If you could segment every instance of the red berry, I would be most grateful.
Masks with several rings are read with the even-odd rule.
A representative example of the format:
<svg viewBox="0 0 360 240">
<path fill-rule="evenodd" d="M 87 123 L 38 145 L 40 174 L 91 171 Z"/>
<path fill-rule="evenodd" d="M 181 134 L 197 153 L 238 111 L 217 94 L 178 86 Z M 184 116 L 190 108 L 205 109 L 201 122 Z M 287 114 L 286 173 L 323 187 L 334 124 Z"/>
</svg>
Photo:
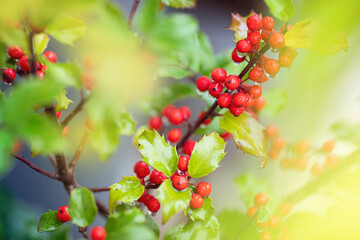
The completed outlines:
<svg viewBox="0 0 360 240">
<path fill-rule="evenodd" d="M 20 58 L 19 63 L 20 66 L 23 71 L 30 71 L 30 68 L 28 60 L 28 56 L 24 55 Z"/>
<path fill-rule="evenodd" d="M 260 16 L 255 14 L 255 15 L 250 16 L 247 20 L 247 25 L 249 30 L 254 31 L 259 31 L 261 29 L 263 24 L 261 19 Z"/>
<path fill-rule="evenodd" d="M 261 33 L 258 31 L 251 31 L 247 33 L 247 38 L 251 44 L 252 45 L 256 45 L 260 43 L 261 39 Z"/>
<path fill-rule="evenodd" d="M 139 178 L 143 178 L 150 174 L 150 170 L 148 164 L 144 163 L 146 162 L 140 161 L 136 163 L 134 167 L 134 172 L 136 173 Z"/>
<path fill-rule="evenodd" d="M 220 68 L 215 68 L 211 73 L 211 75 L 212 79 L 216 82 L 224 82 L 227 76 L 227 72 L 224 69 Z"/>
<path fill-rule="evenodd" d="M 236 46 L 236 48 L 239 52 L 244 53 L 248 53 L 251 49 L 251 44 L 249 40 L 247 39 L 241 39 L 243 40 L 239 40 Z"/>
<path fill-rule="evenodd" d="M 149 196 L 148 192 L 144 191 L 144 192 L 141 197 L 136 201 L 141 202 L 145 204 L 146 204 L 149 199 L 150 199 L 150 194 Z"/>
<path fill-rule="evenodd" d="M 178 165 L 178 169 L 183 172 L 186 172 L 188 169 L 188 165 L 190 158 L 186 156 L 180 156 L 179 158 Z"/>
<path fill-rule="evenodd" d="M 46 72 L 48 69 L 46 65 L 41 65 L 41 66 L 40 70 L 44 72 Z"/>
<path fill-rule="evenodd" d="M 260 97 L 262 94 L 262 90 L 260 86 L 258 85 L 253 85 L 255 86 L 251 86 L 249 91 L 249 95 L 254 98 L 255 98 L 255 99 Z"/>
<path fill-rule="evenodd" d="M 42 67 L 41 63 L 37 62 L 36 61 L 35 67 L 36 65 L 36 71 L 41 71 Z"/>
<path fill-rule="evenodd" d="M 154 169 L 151 173 L 149 178 L 151 182 L 156 184 L 159 185 L 164 181 L 169 178 L 163 173 L 159 171 L 155 170 Z"/>
<path fill-rule="evenodd" d="M 266 60 L 264 68 L 267 73 L 271 75 L 275 75 L 280 70 L 280 66 L 278 62 L 274 59 L 270 59 Z"/>
<path fill-rule="evenodd" d="M 45 75 L 44 72 L 40 71 L 36 71 L 36 74 L 39 79 L 43 79 Z"/>
<path fill-rule="evenodd" d="M 90 234 L 92 240 L 105 240 L 107 236 L 107 234 L 105 228 L 101 226 L 96 226 L 91 229 Z"/>
<path fill-rule="evenodd" d="M 270 46 L 271 47 L 276 49 L 280 48 L 283 48 L 285 45 L 285 40 L 283 34 L 279 32 L 273 32 L 270 36 L 268 41 Z"/>
<path fill-rule="evenodd" d="M 207 125 L 211 123 L 211 119 L 210 118 L 206 118 L 203 122 L 202 124 Z M 202 118 L 204 116 L 205 112 L 201 112 L 198 117 L 198 119 Z"/>
<path fill-rule="evenodd" d="M 260 192 L 255 196 L 254 201 L 255 205 L 259 207 L 262 206 L 264 206 L 268 203 L 269 199 L 268 197 L 265 193 L 261 192 Z"/>
<path fill-rule="evenodd" d="M 180 139 L 182 135 L 181 131 L 180 130 L 175 128 L 175 129 L 170 130 L 168 133 L 167 137 L 170 142 L 174 143 L 180 140 Z"/>
<path fill-rule="evenodd" d="M 257 67 L 263 68 L 267 59 L 269 59 L 269 58 L 268 56 L 264 54 L 264 55 L 260 57 L 256 64 Z"/>
<path fill-rule="evenodd" d="M 174 109 L 170 114 L 168 120 L 169 118 L 170 123 L 172 123 L 174 125 L 178 125 L 182 123 L 184 119 L 181 110 L 177 109 Z"/>
<path fill-rule="evenodd" d="M 220 107 L 227 108 L 230 104 L 232 100 L 232 98 L 230 94 L 228 93 L 222 93 L 218 98 L 218 104 Z"/>
<path fill-rule="evenodd" d="M 220 134 L 220 138 L 221 136 L 225 141 L 229 139 L 230 139 L 231 135 L 232 134 L 228 132 L 224 132 Z"/>
<path fill-rule="evenodd" d="M 264 17 L 262 20 L 263 27 L 262 28 L 267 31 L 271 31 L 274 27 L 274 19 L 272 17 L 266 16 L 268 17 Z"/>
<path fill-rule="evenodd" d="M 250 95 L 246 95 L 246 101 L 244 105 L 242 106 L 246 107 L 250 107 L 254 104 L 254 100 L 253 99 Z"/>
<path fill-rule="evenodd" d="M 234 90 L 238 88 L 240 84 L 240 80 L 238 76 L 234 75 L 230 75 L 226 78 L 225 83 L 225 87 L 230 90 Z"/>
<path fill-rule="evenodd" d="M 57 214 L 57 218 L 58 220 L 63 222 L 67 222 L 71 220 L 71 218 L 68 211 L 69 209 L 69 207 L 67 206 L 62 206 L 58 209 Z"/>
<path fill-rule="evenodd" d="M 160 208 L 160 203 L 156 198 L 152 198 L 148 200 L 146 204 L 149 210 L 149 211 L 153 212 L 157 212 Z"/>
<path fill-rule="evenodd" d="M 239 107 L 233 104 L 231 104 L 229 108 L 229 110 L 234 116 L 238 116 L 242 114 L 244 110 L 244 106 Z"/>
<path fill-rule="evenodd" d="M 261 68 L 257 67 L 253 67 L 250 71 L 248 77 L 249 75 L 249 79 L 251 79 L 251 80 L 256 82 L 260 81 L 263 75 L 264 75 L 264 71 Z"/>
<path fill-rule="evenodd" d="M 46 51 L 45 53 L 44 51 L 44 56 L 51 62 L 55 63 L 57 61 L 57 57 L 56 53 L 55 53 L 51 51 Z"/>
<path fill-rule="evenodd" d="M 163 124 L 161 118 L 158 116 L 154 116 L 150 118 L 148 124 L 151 129 L 160 130 L 162 128 Z"/>
<path fill-rule="evenodd" d="M 171 112 L 176 109 L 176 107 L 172 105 L 168 105 L 164 107 L 162 111 L 162 116 L 169 118 Z"/>
<path fill-rule="evenodd" d="M 183 190 L 187 188 L 188 186 L 188 181 L 186 177 L 182 175 L 177 176 L 173 177 L 172 182 L 173 186 L 178 190 Z"/>
<path fill-rule="evenodd" d="M 206 76 L 201 76 L 203 77 L 198 78 L 197 82 L 197 86 L 198 90 L 203 92 L 207 91 L 211 83 L 212 82 L 210 78 Z"/>
<path fill-rule="evenodd" d="M 62 113 L 63 112 L 59 111 L 57 112 L 56 113 L 56 118 L 59 119 L 60 119 L 60 118 L 62 114 Z"/>
<path fill-rule="evenodd" d="M 201 196 L 198 194 L 193 194 L 191 199 L 190 202 L 190 207 L 194 209 L 198 209 L 202 207 L 203 205 L 203 200 L 202 196 Z"/>
<path fill-rule="evenodd" d="M 23 56 L 23 52 L 21 48 L 20 47 L 16 45 L 12 45 L 7 48 L 7 52 L 10 58 L 15 59 L 19 59 Z"/>
<path fill-rule="evenodd" d="M 235 48 L 232 53 L 232 60 L 236 63 L 240 63 L 244 61 L 246 57 L 246 55 L 242 56 L 239 56 L 237 52 L 237 49 Z"/>
<path fill-rule="evenodd" d="M 211 184 L 207 182 L 201 182 L 197 185 L 196 190 L 196 192 L 202 196 L 202 197 L 206 197 L 210 195 L 211 191 Z"/>
<path fill-rule="evenodd" d="M 182 149 L 184 153 L 190 156 L 195 146 L 196 142 L 197 141 L 191 140 L 187 140 L 184 144 Z"/>
<path fill-rule="evenodd" d="M 245 94 L 241 92 L 237 93 L 236 93 L 233 95 L 232 102 L 233 105 L 238 107 L 241 106 L 245 105 L 247 100 L 247 98 L 246 94 Z"/>
<path fill-rule="evenodd" d="M 279 62 L 280 66 L 285 67 L 290 67 L 292 63 L 292 59 L 289 55 L 285 54 L 280 54 L 279 57 Z"/>
<path fill-rule="evenodd" d="M 191 116 L 191 112 L 189 107 L 185 106 L 181 107 L 178 109 L 182 112 L 183 118 L 184 120 L 188 120 Z"/>
<path fill-rule="evenodd" d="M 16 77 L 16 73 L 13 69 L 9 68 L 8 68 L 2 71 L 2 80 L 6 83 L 11 83 Z"/>
<path fill-rule="evenodd" d="M 215 82 L 211 83 L 211 84 L 208 91 L 209 91 L 209 94 L 214 97 L 217 97 L 221 92 L 222 94 L 223 89 L 223 85 L 222 85 L 218 83 Z"/>
</svg>

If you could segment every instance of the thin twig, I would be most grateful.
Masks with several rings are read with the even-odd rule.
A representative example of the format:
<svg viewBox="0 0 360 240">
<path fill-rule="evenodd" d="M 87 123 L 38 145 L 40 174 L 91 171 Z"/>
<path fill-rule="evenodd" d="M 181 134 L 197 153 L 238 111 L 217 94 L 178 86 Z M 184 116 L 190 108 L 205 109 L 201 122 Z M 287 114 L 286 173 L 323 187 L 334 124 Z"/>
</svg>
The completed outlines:
<svg viewBox="0 0 360 240">
<path fill-rule="evenodd" d="M 81 111 L 83 106 L 88 98 L 83 98 L 75 108 L 68 114 L 64 120 L 60 123 L 62 127 L 68 126 L 66 125 L 71 121 L 73 117 L 75 117 L 78 112 Z"/>
<path fill-rule="evenodd" d="M 74 171 L 74 169 L 84 148 L 86 144 L 89 135 L 89 131 L 90 130 L 86 129 L 84 134 L 78 147 L 69 165 L 69 169 L 72 171 Z"/>
<path fill-rule="evenodd" d="M 137 9 L 140 2 L 140 0 L 134 0 L 131 11 L 129 16 L 128 23 L 129 28 L 131 29 L 133 20 L 135 14 Z"/>
<path fill-rule="evenodd" d="M 55 170 L 57 169 L 56 160 L 54 156 L 53 155 L 49 155 L 49 158 Z"/>
<path fill-rule="evenodd" d="M 105 192 L 110 190 L 110 188 L 108 187 L 100 187 L 98 188 L 88 188 L 89 190 L 95 193 L 100 192 Z"/>
<path fill-rule="evenodd" d="M 31 31 L 29 35 L 29 41 L 30 55 L 31 57 L 29 63 L 30 61 L 30 74 L 35 74 L 36 72 L 36 57 L 35 53 L 33 40 L 34 36 L 35 35 L 33 31 Z"/>
<path fill-rule="evenodd" d="M 78 231 L 82 234 L 85 239 L 88 239 L 87 233 L 86 230 L 87 232 L 87 227 L 82 228 L 84 227 L 78 227 Z"/>
<path fill-rule="evenodd" d="M 20 155 L 17 155 L 13 154 L 12 156 L 21 161 L 27 165 L 34 170 L 38 172 L 43 175 L 53 179 L 59 180 L 58 176 L 55 174 L 47 171 L 42 168 L 41 168 L 34 164 L 24 157 Z"/>
</svg>

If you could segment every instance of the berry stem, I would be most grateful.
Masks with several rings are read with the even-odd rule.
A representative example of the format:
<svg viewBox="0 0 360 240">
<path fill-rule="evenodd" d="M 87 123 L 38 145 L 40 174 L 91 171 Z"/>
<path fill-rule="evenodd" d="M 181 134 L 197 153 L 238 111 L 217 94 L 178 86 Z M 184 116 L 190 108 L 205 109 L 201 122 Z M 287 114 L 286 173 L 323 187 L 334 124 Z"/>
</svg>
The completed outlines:
<svg viewBox="0 0 360 240">
<path fill-rule="evenodd" d="M 129 28 L 131 29 L 133 20 L 135 14 L 137 9 L 140 2 L 140 0 L 134 0 L 131 11 L 129 16 L 128 23 Z"/>
<path fill-rule="evenodd" d="M 109 191 L 111 189 L 108 187 L 99 187 L 97 188 L 88 188 L 89 190 L 95 193 L 100 192 L 101 192 Z"/>
<path fill-rule="evenodd" d="M 82 98 L 80 102 L 78 104 L 73 110 L 73 111 L 68 114 L 64 120 L 60 123 L 62 127 L 68 126 L 67 125 L 72 119 L 73 118 L 77 115 L 76 114 L 82 110 L 83 106 L 86 102 L 89 97 L 85 97 L 83 98 Z"/>
<path fill-rule="evenodd" d="M 87 231 L 87 227 L 83 228 L 84 227 L 78 227 L 78 231 L 82 234 L 85 239 L 89 239 L 86 232 Z"/>
<path fill-rule="evenodd" d="M 36 73 L 36 57 L 35 53 L 33 39 L 35 34 L 32 30 L 29 34 L 29 41 L 30 57 L 29 61 L 30 65 L 30 74 L 32 75 Z"/>
<path fill-rule="evenodd" d="M 13 154 L 12 156 L 17 159 L 21 161 L 27 165 L 34 170 L 38 172 L 43 175 L 53 179 L 59 180 L 59 177 L 55 174 L 47 171 L 37 166 L 24 157 L 20 155 L 15 155 Z"/>
<path fill-rule="evenodd" d="M 69 165 L 69 167 L 70 171 L 74 172 L 75 167 L 84 148 L 86 144 L 89 135 L 89 131 L 90 130 L 86 129 L 84 134 L 78 147 Z"/>
<path fill-rule="evenodd" d="M 260 52 L 258 53 L 262 55 L 257 55 L 253 57 L 250 61 L 238 76 L 239 76 L 240 79 L 244 77 L 245 75 L 250 69 L 258 60 L 264 53 L 270 49 L 270 47 L 268 43 L 266 43 L 260 51 Z"/>
</svg>

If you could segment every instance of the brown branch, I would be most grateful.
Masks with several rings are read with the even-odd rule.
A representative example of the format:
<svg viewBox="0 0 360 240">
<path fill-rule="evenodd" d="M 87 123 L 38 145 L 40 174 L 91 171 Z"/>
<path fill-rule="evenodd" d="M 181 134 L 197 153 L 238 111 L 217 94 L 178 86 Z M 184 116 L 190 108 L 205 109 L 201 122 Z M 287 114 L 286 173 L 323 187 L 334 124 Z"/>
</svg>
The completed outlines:
<svg viewBox="0 0 360 240">
<path fill-rule="evenodd" d="M 88 239 L 87 233 L 86 230 L 87 232 L 87 227 L 82 228 L 84 227 L 78 227 L 78 231 L 82 234 L 85 239 Z"/>
<path fill-rule="evenodd" d="M 64 120 L 60 123 L 62 127 L 68 126 L 66 125 L 71 121 L 73 117 L 75 117 L 78 112 L 82 110 L 83 106 L 88 98 L 82 98 L 78 105 L 68 114 Z"/>
<path fill-rule="evenodd" d="M 84 134 L 78 147 L 69 165 L 69 167 L 70 171 L 74 172 L 74 169 L 84 148 L 86 144 L 89 135 L 89 131 L 90 130 L 86 129 Z"/>
<path fill-rule="evenodd" d="M 36 72 L 36 57 L 35 53 L 33 40 L 34 36 L 35 35 L 33 31 L 31 31 L 29 35 L 29 40 L 30 56 L 30 74 L 35 74 Z"/>
<path fill-rule="evenodd" d="M 59 180 L 59 177 L 55 174 L 47 171 L 39 167 L 28 160 L 24 157 L 20 155 L 17 155 L 13 154 L 12 156 L 21 161 L 27 165 L 34 170 L 38 172 L 43 175 L 53 179 Z"/>
<path fill-rule="evenodd" d="M 101 192 L 109 191 L 111 189 L 108 187 L 99 187 L 97 188 L 88 188 L 89 190 L 95 193 L 100 192 Z"/>
<path fill-rule="evenodd" d="M 133 20 L 135 14 L 137 9 L 140 2 L 140 0 L 134 0 L 131 11 L 129 16 L 128 23 L 129 28 L 131 29 Z"/>
<path fill-rule="evenodd" d="M 56 160 L 54 156 L 53 155 L 49 155 L 49 158 L 55 170 L 57 169 L 56 162 Z"/>
<path fill-rule="evenodd" d="M 108 207 L 105 206 L 100 200 L 96 199 L 94 200 L 96 200 L 96 204 L 98 208 L 99 213 L 100 213 L 105 217 L 107 217 L 109 215 L 109 211 Z"/>
</svg>

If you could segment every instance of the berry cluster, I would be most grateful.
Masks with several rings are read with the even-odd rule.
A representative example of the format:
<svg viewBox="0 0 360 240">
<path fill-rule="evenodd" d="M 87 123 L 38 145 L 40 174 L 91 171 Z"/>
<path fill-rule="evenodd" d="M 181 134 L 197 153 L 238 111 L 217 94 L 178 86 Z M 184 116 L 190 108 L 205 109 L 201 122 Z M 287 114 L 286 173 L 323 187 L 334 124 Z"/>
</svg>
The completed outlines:
<svg viewBox="0 0 360 240">
<path fill-rule="evenodd" d="M 211 96 L 217 99 L 217 104 L 222 108 L 228 108 L 231 113 L 235 116 L 242 114 L 244 110 L 252 107 L 257 113 L 266 103 L 262 100 L 254 102 L 262 96 L 262 90 L 260 84 L 265 82 L 277 74 L 281 67 L 289 67 L 296 56 L 296 50 L 284 47 L 285 43 L 284 37 L 282 32 L 276 32 L 274 29 L 274 20 L 270 17 L 264 17 L 263 19 L 258 15 L 252 15 L 247 20 L 247 24 L 248 30 L 247 37 L 238 41 L 232 53 L 232 58 L 235 63 L 241 63 L 249 56 L 249 61 L 256 59 L 256 65 L 250 69 L 247 79 L 240 79 L 240 77 L 235 75 L 228 75 L 224 69 L 220 68 L 215 68 L 211 73 L 211 79 L 205 75 L 197 79 L 197 87 L 199 91 L 204 92 L 208 91 Z M 272 59 L 258 52 L 262 40 L 274 50 L 279 52 L 279 60 Z M 243 83 L 249 79 L 255 83 L 251 86 Z"/>
<path fill-rule="evenodd" d="M 298 142 L 294 144 L 289 144 L 283 139 L 278 136 L 278 131 L 277 127 L 273 125 L 269 125 L 266 132 L 266 136 L 269 142 L 269 146 L 270 146 L 268 154 L 270 160 L 275 161 L 281 157 L 280 166 L 284 169 L 295 169 L 303 171 L 307 169 L 309 165 L 309 161 L 310 157 L 316 154 L 319 154 L 324 157 L 326 164 L 319 162 L 314 163 L 311 168 L 312 174 L 316 176 L 320 175 L 325 169 L 325 165 L 330 168 L 336 167 L 339 161 L 339 157 L 331 153 L 335 146 L 335 140 L 330 140 L 325 142 L 320 149 L 312 148 L 311 142 L 307 140 L 303 140 Z"/>
<path fill-rule="evenodd" d="M 266 222 L 258 222 L 258 214 L 261 207 L 265 207 L 269 201 L 269 197 L 263 192 L 260 192 L 255 195 L 254 200 L 254 206 L 250 207 L 247 211 L 247 216 L 251 219 L 253 219 L 255 224 L 261 231 L 259 234 L 259 240 L 269 240 L 273 239 L 273 235 L 271 231 L 278 232 L 279 233 L 276 239 L 283 239 L 288 237 L 285 232 L 286 226 L 283 226 L 281 230 L 277 231 L 281 223 L 281 218 L 275 215 L 271 215 Z M 289 203 L 282 203 L 279 208 L 278 211 L 280 215 L 285 216 L 289 214 L 293 206 Z"/>
<path fill-rule="evenodd" d="M 16 65 L 15 70 L 11 68 L 4 69 L 2 72 L 2 80 L 7 84 L 12 84 L 12 83 L 15 79 L 17 74 L 21 75 L 19 76 L 24 76 L 28 74 L 30 70 L 30 64 L 28 58 L 28 56 L 24 54 L 23 50 L 18 46 L 14 45 L 7 48 L 7 52 L 10 58 L 16 62 Z M 35 65 L 36 70 L 36 74 L 39 79 L 43 79 L 47 70 L 47 66 L 39 62 L 36 62 Z M 55 63 L 57 60 L 57 54 L 51 51 L 47 51 L 43 53 L 45 57 L 46 58 L 51 62 Z"/>
<path fill-rule="evenodd" d="M 101 226 L 96 226 L 91 229 L 90 234 L 92 240 L 105 240 L 107 236 L 107 234 L 105 228 Z M 67 222 L 71 220 L 71 217 L 69 213 L 69 207 L 67 206 L 60 206 L 57 212 L 57 219 L 62 222 Z"/>
</svg>

